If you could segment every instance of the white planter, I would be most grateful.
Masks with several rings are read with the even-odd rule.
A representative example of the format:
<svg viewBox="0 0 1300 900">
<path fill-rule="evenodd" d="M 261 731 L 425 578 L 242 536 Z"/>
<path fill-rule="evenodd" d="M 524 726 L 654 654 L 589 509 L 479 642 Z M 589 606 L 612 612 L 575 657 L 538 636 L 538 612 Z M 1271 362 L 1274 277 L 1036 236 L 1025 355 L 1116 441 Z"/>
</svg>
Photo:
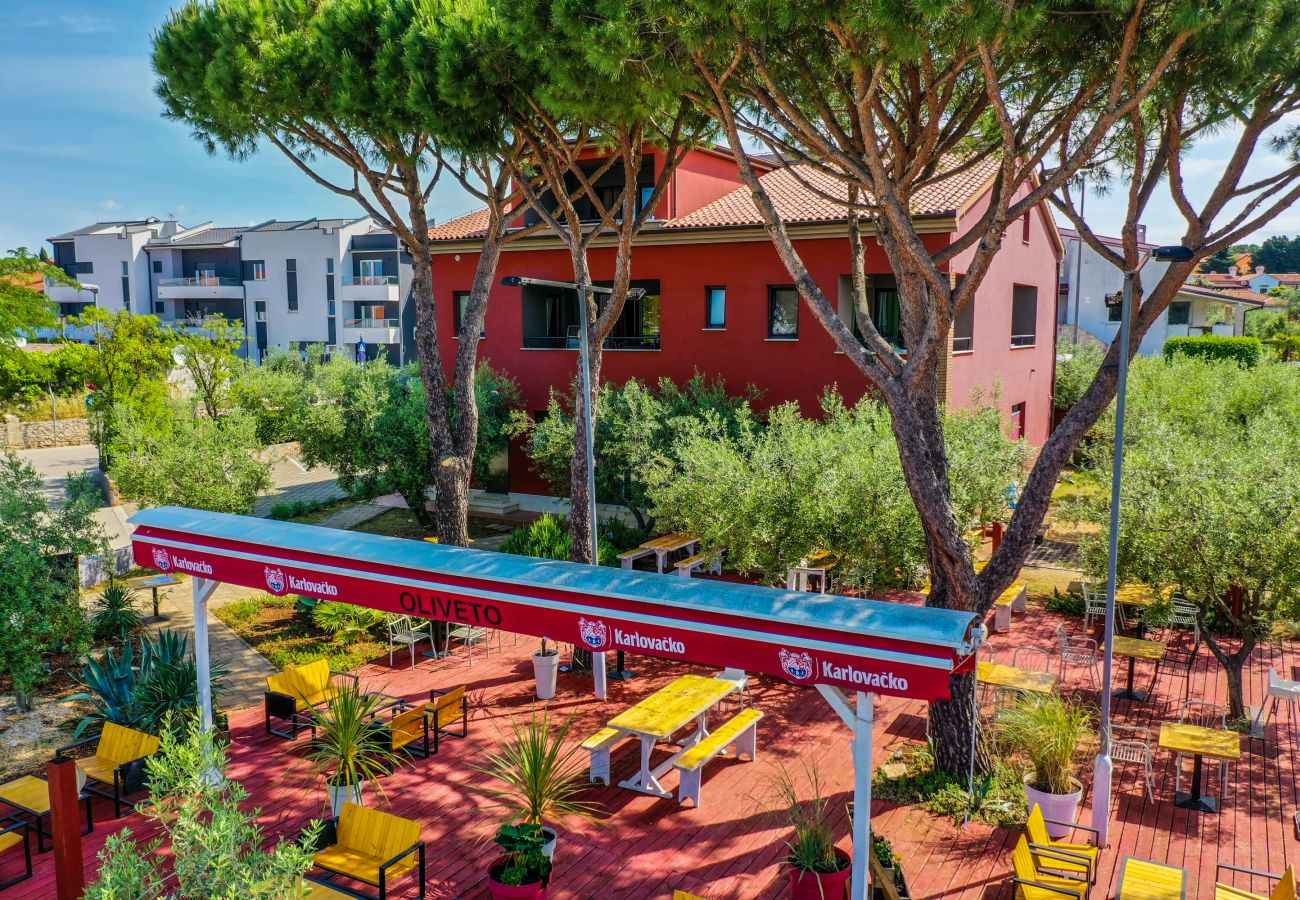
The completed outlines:
<svg viewBox="0 0 1300 900">
<path fill-rule="evenodd" d="M 362 793 L 363 781 L 352 785 L 337 785 L 327 784 L 332 817 L 340 817 L 344 803 L 350 802 L 356 805 L 362 805 Z"/>
<path fill-rule="evenodd" d="M 1061 795 L 1045 793 L 1031 787 L 1030 782 L 1033 777 L 1033 772 L 1025 776 L 1025 790 L 1030 808 L 1037 804 L 1041 809 L 1044 818 L 1064 822 L 1076 822 L 1083 791 L 1081 784 L 1076 779 L 1072 779 L 1072 784 L 1076 785 L 1076 790 L 1069 794 Z M 1046 825 L 1049 836 L 1058 839 L 1069 837 L 1072 829 L 1067 826 L 1054 825 L 1049 821 Z"/>
<path fill-rule="evenodd" d="M 536 695 L 538 699 L 548 700 L 554 698 L 556 691 L 559 662 L 560 660 L 559 653 L 555 651 L 548 651 L 548 655 L 543 656 L 539 653 L 534 653 L 532 659 L 536 682 Z"/>
<path fill-rule="evenodd" d="M 541 851 L 548 859 L 553 860 L 558 837 L 558 833 L 553 829 L 547 826 L 542 826 L 543 833 L 549 836 L 549 840 L 542 846 Z"/>
</svg>

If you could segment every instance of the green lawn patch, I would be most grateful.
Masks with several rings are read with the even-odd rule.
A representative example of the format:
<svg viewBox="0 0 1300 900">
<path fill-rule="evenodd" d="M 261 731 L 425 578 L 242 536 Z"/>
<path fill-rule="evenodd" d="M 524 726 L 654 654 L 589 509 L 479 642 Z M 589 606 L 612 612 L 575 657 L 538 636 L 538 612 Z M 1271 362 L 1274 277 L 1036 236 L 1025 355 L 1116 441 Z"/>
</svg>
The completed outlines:
<svg viewBox="0 0 1300 900">
<path fill-rule="evenodd" d="M 911 805 L 920 805 L 935 814 L 949 816 L 959 825 L 968 811 L 972 819 L 998 827 L 1017 827 L 1024 824 L 1028 812 L 1023 782 L 1025 770 L 1022 766 L 995 755 L 992 773 L 982 778 L 976 778 L 973 796 L 967 789 L 967 784 L 935 770 L 933 757 L 927 744 L 906 744 L 896 750 L 888 764 L 877 771 L 873 779 L 873 799 Z M 898 765 L 903 766 L 903 774 L 894 778 L 887 777 L 886 771 Z"/>
<path fill-rule="evenodd" d="M 349 530 L 361 532 L 414 540 L 419 540 L 436 535 L 435 530 L 422 528 L 408 508 L 394 508 L 362 523 Z M 485 522 L 470 518 L 468 524 L 471 538 L 482 538 L 496 533 L 487 528 Z"/>
<path fill-rule="evenodd" d="M 387 644 L 370 636 L 346 643 L 336 642 L 313 625 L 308 617 L 295 611 L 296 596 L 277 597 L 269 595 L 257 595 L 215 608 L 213 614 L 279 669 L 307 663 L 323 657 L 328 659 L 332 669 L 350 671 L 388 652 Z"/>
</svg>

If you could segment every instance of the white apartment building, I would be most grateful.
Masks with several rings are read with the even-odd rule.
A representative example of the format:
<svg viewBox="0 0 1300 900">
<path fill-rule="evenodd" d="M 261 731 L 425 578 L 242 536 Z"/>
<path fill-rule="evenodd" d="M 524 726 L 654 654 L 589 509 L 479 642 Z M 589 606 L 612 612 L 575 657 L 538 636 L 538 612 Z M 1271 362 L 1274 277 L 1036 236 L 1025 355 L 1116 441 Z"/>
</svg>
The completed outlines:
<svg viewBox="0 0 1300 900">
<path fill-rule="evenodd" d="M 245 324 L 245 356 L 258 360 L 269 350 L 321 342 L 333 351 L 373 359 L 381 356 L 398 366 L 414 358 L 414 314 L 409 301 L 411 270 L 409 257 L 394 236 L 367 217 L 352 219 L 273 220 L 247 227 L 219 227 L 210 222 L 191 227 L 156 219 L 99 223 L 51 238 L 55 263 L 81 282 L 82 290 L 47 283 L 47 292 L 67 317 L 80 314 L 88 305 L 155 315 L 173 327 L 202 330 L 205 320 L 215 315 Z M 92 336 L 68 327 L 39 334 L 46 339 L 62 333 L 73 340 L 90 340 Z"/>
<path fill-rule="evenodd" d="M 1106 299 L 1123 292 L 1123 272 L 1082 241 L 1075 230 L 1060 228 L 1065 247 L 1057 309 L 1058 342 L 1062 349 L 1078 340 L 1087 341 L 1091 337 L 1108 344 L 1114 340 L 1120 328 L 1120 307 L 1106 305 Z M 1145 335 L 1138 351 L 1144 355 L 1153 356 L 1161 354 L 1166 340 L 1173 336 L 1238 335 L 1243 333 L 1246 310 L 1263 306 L 1263 297 L 1253 297 L 1250 290 L 1224 290 L 1187 284 Z M 1147 285 L 1157 283 L 1168 264 L 1152 260 L 1142 269 L 1142 281 Z M 1101 237 L 1103 243 L 1118 250 L 1123 246 L 1119 238 Z M 1143 244 L 1145 250 L 1155 245 Z"/>
</svg>

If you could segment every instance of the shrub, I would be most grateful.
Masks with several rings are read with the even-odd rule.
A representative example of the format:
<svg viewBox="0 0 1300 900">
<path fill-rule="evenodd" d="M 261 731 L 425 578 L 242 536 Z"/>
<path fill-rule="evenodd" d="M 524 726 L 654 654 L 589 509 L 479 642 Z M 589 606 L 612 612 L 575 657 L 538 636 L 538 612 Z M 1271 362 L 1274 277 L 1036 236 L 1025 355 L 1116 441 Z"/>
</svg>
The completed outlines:
<svg viewBox="0 0 1300 900">
<path fill-rule="evenodd" d="M 1164 345 L 1164 355 L 1167 360 L 1171 360 L 1178 354 L 1214 361 L 1232 360 L 1245 367 L 1257 366 L 1262 358 L 1262 346 L 1259 338 L 1249 337 L 1234 337 L 1215 335 L 1206 335 L 1197 337 L 1179 337 L 1169 338 Z"/>
<path fill-rule="evenodd" d="M 332 636 L 335 641 L 341 643 L 351 643 L 369 635 L 371 631 L 385 622 L 385 615 L 380 611 L 343 602 L 319 602 L 311 611 L 312 620 L 316 627 Z"/>
<path fill-rule="evenodd" d="M 91 624 L 95 638 L 102 641 L 111 639 L 125 640 L 142 625 L 142 617 L 134 607 L 137 597 L 137 592 L 121 584 L 110 582 L 102 591 L 96 600 L 94 610 L 91 616 Z"/>
<path fill-rule="evenodd" d="M 103 492 L 97 479 L 92 472 L 81 472 L 79 473 L 68 473 L 65 484 L 65 492 L 70 503 L 84 503 L 96 508 L 103 506 L 104 502 Z"/>
<path fill-rule="evenodd" d="M 571 560 L 571 538 L 567 517 L 544 514 L 529 525 L 514 529 L 500 547 L 501 552 L 523 555 L 546 559 Z M 609 532 L 611 539 L 598 541 L 599 564 L 612 566 L 617 565 L 617 553 L 626 548 L 615 549 L 620 540 L 627 540 L 636 530 L 620 522 L 617 526 L 610 526 L 616 520 L 608 520 L 598 525 L 602 538 Z M 639 540 L 626 546 L 636 546 Z"/>
<path fill-rule="evenodd" d="M 1105 349 L 1095 344 L 1079 344 L 1058 355 L 1053 396 L 1054 406 L 1058 409 L 1067 410 L 1077 402 L 1092 382 L 1105 356 Z"/>
</svg>

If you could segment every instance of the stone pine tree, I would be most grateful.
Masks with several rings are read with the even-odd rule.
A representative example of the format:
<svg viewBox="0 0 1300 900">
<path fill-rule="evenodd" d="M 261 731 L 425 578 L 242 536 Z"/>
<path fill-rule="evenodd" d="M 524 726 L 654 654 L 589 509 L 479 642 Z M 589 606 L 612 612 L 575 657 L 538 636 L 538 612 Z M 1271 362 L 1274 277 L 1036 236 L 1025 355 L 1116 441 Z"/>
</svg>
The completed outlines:
<svg viewBox="0 0 1300 900">
<path fill-rule="evenodd" d="M 191 2 L 172 13 L 154 37 L 154 62 L 166 115 L 189 124 L 207 149 L 240 158 L 268 144 L 286 156 L 305 176 L 330 191 L 349 198 L 397 236 L 412 259 L 412 295 L 416 316 L 415 340 L 427 404 L 425 417 L 433 450 L 434 518 L 442 542 L 466 545 L 468 498 L 477 427 L 474 381 L 478 341 L 460 341 L 450 372 L 439 346 L 439 328 L 451 319 L 439 313 L 432 277 L 429 196 L 445 174 L 453 177 L 488 205 L 484 246 L 461 327 L 473 335 L 482 330 L 488 294 L 502 245 L 516 235 L 508 231 L 510 141 L 476 144 L 477 134 L 447 119 L 434 82 L 413 86 L 406 57 L 413 49 L 436 61 L 440 30 L 436 24 L 454 4 L 408 0 L 339 0 L 329 3 L 280 3 L 273 0 L 230 0 L 218 4 Z"/>
<path fill-rule="evenodd" d="M 467 115 L 491 115 L 520 146 L 513 173 L 528 207 L 570 253 L 574 283 L 594 284 L 588 254 L 595 242 L 612 240 L 616 246 L 611 294 L 587 294 L 592 397 L 574 391 L 575 428 L 569 483 L 573 560 L 591 562 L 593 544 L 587 515 L 589 477 L 584 440 L 587 417 L 596 404 L 605 344 L 623 312 L 631 283 L 633 241 L 653 215 L 685 151 L 712 127 L 685 96 L 681 79 L 661 76 L 668 66 L 652 66 L 646 55 L 660 51 L 639 4 L 571 3 L 554 0 L 503 0 L 465 5 L 457 27 L 450 27 L 442 60 L 450 68 L 444 95 L 464 98 Z M 654 156 L 653 177 L 647 181 L 641 170 Z"/>
<path fill-rule="evenodd" d="M 1095 3 L 918 4 L 905 0 L 768 3 L 761 0 L 655 0 L 659 35 L 691 58 L 699 82 L 692 93 L 721 123 L 774 245 L 806 305 L 889 408 L 910 494 L 921 516 L 932 578 L 929 605 L 984 613 L 1022 567 L 1046 513 L 1055 482 L 1074 448 L 1113 398 L 1119 352 L 1131 353 L 1201 259 L 1242 239 L 1300 197 L 1297 133 L 1283 121 L 1300 107 L 1295 58 L 1269 49 L 1293 44 L 1299 26 L 1293 5 L 1275 3 L 1249 7 L 1235 0 Z M 1132 343 L 1127 349 L 1112 345 L 1098 374 L 1040 450 L 1001 546 L 983 573 L 976 573 L 955 508 L 938 386 L 954 319 L 975 297 L 1008 228 L 1052 202 L 1108 260 L 1132 269 L 1140 259 L 1136 224 L 1157 189 L 1168 187 L 1177 206 L 1193 259 L 1171 264 L 1148 291 L 1135 284 Z M 852 253 L 852 283 L 860 338 L 838 313 L 836 287 L 812 278 L 748 156 L 752 150 L 775 153 L 793 178 L 845 210 Z M 971 229 L 940 250 L 930 251 L 909 212 L 920 191 L 979 169 L 990 173 L 987 207 Z M 954 678 L 951 700 L 933 704 L 929 723 L 941 769 L 964 774 L 973 730 L 973 676 Z M 863 246 L 867 236 L 879 242 L 896 277 L 906 357 L 897 353 L 872 322 L 865 287 Z M 1076 211 L 1079 198 L 1072 185 L 1085 164 L 1108 179 L 1108 189 L 1128 199 L 1120 251 L 1104 248 Z M 1229 162 L 1193 199 L 1185 188 L 1182 162 L 1197 139 L 1235 125 Z M 1282 157 L 1271 175 L 1247 176 L 1246 165 L 1271 138 Z"/>
</svg>

